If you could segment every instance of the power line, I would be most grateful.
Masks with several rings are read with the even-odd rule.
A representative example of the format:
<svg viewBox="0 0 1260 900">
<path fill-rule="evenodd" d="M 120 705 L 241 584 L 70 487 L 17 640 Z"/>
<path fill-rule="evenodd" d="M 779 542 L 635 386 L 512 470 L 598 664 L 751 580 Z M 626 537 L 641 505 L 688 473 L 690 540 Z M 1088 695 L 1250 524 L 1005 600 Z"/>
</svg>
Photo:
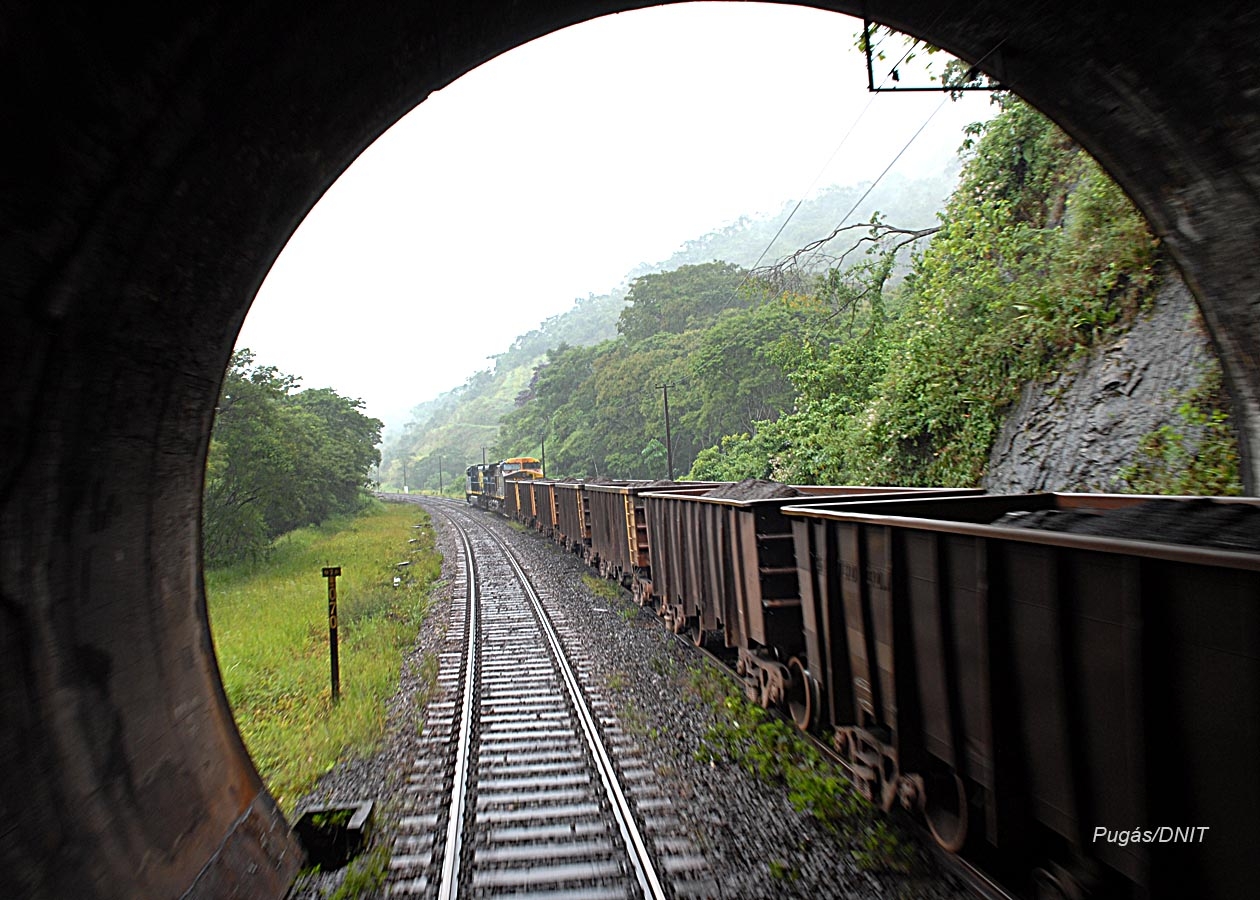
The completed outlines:
<svg viewBox="0 0 1260 900">
<path fill-rule="evenodd" d="M 850 125 L 836 147 L 814 177 L 776 233 L 758 258 L 751 270 L 756 269 L 799 209 L 806 198 L 816 185 L 875 101 L 876 93 L 872 92 L 867 103 Z M 913 50 L 915 45 L 911 43 L 906 49 L 901 58 L 891 69 L 895 70 Z M 886 84 L 891 74 L 892 70 L 881 80 L 880 87 Z M 863 33 L 865 40 L 869 41 L 869 29 Z M 938 13 L 938 20 L 943 13 Z"/>
<path fill-rule="evenodd" d="M 664 418 L 666 434 L 667 467 L 669 480 L 674 481 L 674 472 L 671 427 L 669 411 L 668 388 L 677 384 L 674 382 L 666 382 L 655 386 L 663 391 L 664 403 Z"/>
<path fill-rule="evenodd" d="M 951 93 L 945 93 L 941 101 L 933 110 L 887 166 L 842 219 L 836 228 L 840 229 L 867 198 L 925 129 L 930 122 L 952 97 Z M 1004 41 L 1001 41 L 977 61 L 976 66 L 983 62 L 1000 49 Z M 813 259 L 821 249 L 820 245 L 805 263 Z M 905 59 L 913 48 L 913 44 L 903 55 L 901 59 Z M 947 87 L 942 87 L 942 91 L 949 91 Z M 886 76 L 881 86 L 888 81 Z M 893 66 L 894 71 L 900 62 Z"/>
<path fill-rule="evenodd" d="M 902 156 L 906 152 L 935 116 L 950 99 L 947 95 L 928 116 L 902 148 L 898 152 L 874 181 L 854 204 L 841 220 L 837 227 L 843 226 L 859 207 L 865 201 Z M 816 249 L 807 261 L 812 260 L 822 247 Z"/>
<path fill-rule="evenodd" d="M 736 294 L 746 285 L 752 274 L 759 266 L 823 175 L 839 153 L 875 101 L 876 95 L 873 91 L 867 103 L 850 125 L 838 144 L 799 199 L 736 289 Z M 919 128 L 862 196 L 836 227 L 840 228 L 869 196 L 900 158 L 909 148 L 944 105 L 944 101 L 932 111 Z M 894 67 L 894 69 L 915 49 L 913 43 Z M 881 83 L 881 87 L 886 84 L 891 74 L 891 70 Z"/>
<path fill-rule="evenodd" d="M 756 270 L 771 248 L 778 239 L 823 175 L 836 157 L 874 102 L 876 98 L 872 95 L 865 106 L 851 124 L 836 147 L 826 161 L 818 171 L 809 185 L 801 195 L 792 210 L 786 218 L 749 271 Z"/>
</svg>

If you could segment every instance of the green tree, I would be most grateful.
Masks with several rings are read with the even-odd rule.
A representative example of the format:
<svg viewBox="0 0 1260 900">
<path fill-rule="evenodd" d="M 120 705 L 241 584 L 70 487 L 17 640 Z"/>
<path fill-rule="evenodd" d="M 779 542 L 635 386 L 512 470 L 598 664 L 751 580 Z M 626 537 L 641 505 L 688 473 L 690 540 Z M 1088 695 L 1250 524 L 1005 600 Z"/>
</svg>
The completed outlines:
<svg viewBox="0 0 1260 900">
<path fill-rule="evenodd" d="M 516 445 L 546 442 L 557 474 L 655 476 L 642 450 L 665 437 L 658 386 L 669 383 L 674 460 L 700 478 L 760 474 L 802 483 L 977 484 L 1000 420 L 1024 383 L 1126 320 L 1142 305 L 1151 281 L 1156 244 L 1126 197 L 1070 139 L 1029 107 L 1008 97 L 1000 114 L 972 133 L 960 183 L 936 228 L 894 228 L 874 213 L 865 224 L 835 229 L 831 237 L 857 241 L 826 256 L 836 267 L 822 274 L 778 267 L 751 279 L 741 267 L 716 261 L 643 276 L 633 282 L 618 324 L 619 337 L 578 356 L 562 349 L 542 366 L 504 427 L 505 439 Z M 930 237 L 925 249 L 906 260 L 908 249 Z M 861 246 L 873 250 L 854 262 Z M 771 293 L 790 284 L 796 292 Z"/>
<path fill-rule="evenodd" d="M 246 349 L 235 353 L 224 382 L 212 432 L 203 503 L 203 541 L 206 564 L 220 565 L 260 556 L 275 537 L 300 526 L 320 523 L 334 515 L 355 511 L 363 501 L 371 467 L 380 460 L 375 446 L 380 440 L 381 421 L 363 415 L 361 401 L 342 397 L 330 389 L 299 390 L 300 380 L 271 366 L 258 365 L 252 352 Z"/>
<path fill-rule="evenodd" d="M 742 268 L 730 263 L 716 261 L 699 265 L 686 265 L 672 271 L 644 275 L 635 279 L 627 296 L 627 305 L 622 311 L 616 328 L 631 343 L 646 339 L 660 332 L 676 334 L 709 325 L 723 309 L 749 305 L 748 295 L 740 290 L 747 274 Z"/>
<path fill-rule="evenodd" d="M 741 481 L 748 478 L 766 479 L 774 476 L 776 444 L 770 435 L 771 429 L 754 434 L 746 433 L 724 436 L 718 446 L 705 448 L 699 452 L 687 477 L 696 480 L 727 481 Z"/>
<path fill-rule="evenodd" d="M 866 411 L 866 437 L 858 455 L 872 461 L 881 446 L 885 478 L 910 484 L 974 485 L 982 477 L 1000 421 L 1025 382 L 1044 373 L 1077 348 L 1090 345 L 1118 323 L 1133 316 L 1150 292 L 1156 245 L 1140 215 L 1098 165 L 1052 123 L 1020 101 L 1009 98 L 1002 113 L 988 123 L 973 146 L 959 188 L 945 210 L 942 229 L 915 264 L 904 309 L 897 325 L 897 343 L 878 393 Z"/>
<path fill-rule="evenodd" d="M 960 184 L 941 215 L 941 226 L 900 283 L 893 278 L 892 255 L 877 253 L 858 266 L 832 271 L 817 285 L 816 299 L 835 314 L 775 343 L 774 356 L 789 376 L 796 393 L 791 409 L 778 418 L 732 430 L 736 435 L 704 454 L 694 474 L 767 469 L 781 480 L 832 483 L 974 485 L 980 482 L 1001 420 L 1025 383 L 1054 369 L 1080 348 L 1092 345 L 1129 320 L 1150 297 L 1157 246 L 1141 216 L 1093 160 L 1048 120 L 1015 98 L 1004 99 L 1002 113 L 972 131 Z"/>
<path fill-rule="evenodd" d="M 792 407 L 796 393 L 785 364 L 781 346 L 820 330 L 832 315 L 832 310 L 819 297 L 786 293 L 774 299 L 749 308 L 724 310 L 713 325 L 698 334 L 694 350 L 689 354 L 690 370 L 697 398 L 696 437 L 701 446 L 716 444 L 723 436 L 755 431 L 757 422 L 772 419 Z"/>
</svg>

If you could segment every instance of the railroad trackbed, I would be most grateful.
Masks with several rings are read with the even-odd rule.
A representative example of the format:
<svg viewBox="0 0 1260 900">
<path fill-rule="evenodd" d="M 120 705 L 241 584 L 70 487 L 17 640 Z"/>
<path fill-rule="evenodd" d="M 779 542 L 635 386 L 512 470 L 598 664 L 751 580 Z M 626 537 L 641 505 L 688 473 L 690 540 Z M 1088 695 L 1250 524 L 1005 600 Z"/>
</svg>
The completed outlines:
<svg viewBox="0 0 1260 900">
<path fill-rule="evenodd" d="M 436 509 L 458 534 L 459 550 L 450 625 L 439 661 L 438 688 L 427 708 L 419 752 L 409 775 L 389 868 L 388 896 L 430 898 L 516 896 L 591 898 L 714 896 L 715 875 L 672 811 L 672 801 L 660 793 L 655 772 L 641 758 L 636 738 L 623 729 L 612 706 L 588 674 L 589 664 L 556 608 L 546 608 L 524 564 L 481 517 L 445 503 Z"/>
</svg>

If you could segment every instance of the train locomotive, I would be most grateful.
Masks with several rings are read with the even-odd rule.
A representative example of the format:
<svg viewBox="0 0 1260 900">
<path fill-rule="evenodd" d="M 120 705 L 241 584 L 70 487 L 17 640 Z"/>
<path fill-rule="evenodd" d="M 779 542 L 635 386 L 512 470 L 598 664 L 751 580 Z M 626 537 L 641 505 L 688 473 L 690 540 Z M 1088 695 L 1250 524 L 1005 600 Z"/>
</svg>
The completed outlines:
<svg viewBox="0 0 1260 900">
<path fill-rule="evenodd" d="M 496 462 L 470 465 L 466 470 L 466 502 L 487 509 L 500 510 L 510 494 L 514 505 L 517 497 L 516 484 L 543 477 L 542 463 L 534 457 L 514 457 Z M 515 505 L 508 515 L 515 517 Z"/>
<path fill-rule="evenodd" d="M 1253 498 L 1167 498 L 1096 494 L 987 495 L 979 491 L 908 488 L 555 481 L 516 471 L 473 500 L 536 528 L 628 588 L 640 604 L 654 606 L 669 629 L 731 658 L 751 700 L 788 713 L 799 728 L 830 739 L 863 795 L 886 810 L 900 805 L 919 817 L 942 848 L 963 855 L 1028 897 L 1237 897 L 1251 892 L 1260 830 L 1260 502 Z"/>
</svg>

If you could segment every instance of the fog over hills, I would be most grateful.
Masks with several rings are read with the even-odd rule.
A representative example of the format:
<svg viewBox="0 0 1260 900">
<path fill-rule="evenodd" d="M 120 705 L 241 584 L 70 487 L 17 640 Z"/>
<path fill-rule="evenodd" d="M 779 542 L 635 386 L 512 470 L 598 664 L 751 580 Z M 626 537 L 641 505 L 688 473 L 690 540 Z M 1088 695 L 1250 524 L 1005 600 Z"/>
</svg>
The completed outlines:
<svg viewBox="0 0 1260 900">
<path fill-rule="evenodd" d="M 428 465 L 408 470 L 408 487 L 437 486 L 438 456 L 442 457 L 443 483 L 497 439 L 499 418 L 512 409 L 517 396 L 527 385 L 535 366 L 544 359 L 547 351 L 564 345 L 588 346 L 616 336 L 616 324 L 631 282 L 642 275 L 720 260 L 743 266 L 768 265 L 831 233 L 840 224 L 867 222 L 877 212 L 884 221 L 908 228 L 925 228 L 936 224 L 936 216 L 956 184 L 957 163 L 934 178 L 910 179 L 895 174 L 880 182 L 872 191 L 870 183 L 823 188 L 801 204 L 786 204 L 774 215 L 747 215 L 683 243 L 668 259 L 653 263 L 644 262 L 627 273 L 619 284 L 575 300 L 567 311 L 550 317 L 500 350 L 485 348 L 494 365 L 469 377 L 463 385 L 417 403 L 406 418 L 387 422 L 380 480 L 396 486 L 402 486 L 402 460 L 432 459 Z"/>
</svg>

